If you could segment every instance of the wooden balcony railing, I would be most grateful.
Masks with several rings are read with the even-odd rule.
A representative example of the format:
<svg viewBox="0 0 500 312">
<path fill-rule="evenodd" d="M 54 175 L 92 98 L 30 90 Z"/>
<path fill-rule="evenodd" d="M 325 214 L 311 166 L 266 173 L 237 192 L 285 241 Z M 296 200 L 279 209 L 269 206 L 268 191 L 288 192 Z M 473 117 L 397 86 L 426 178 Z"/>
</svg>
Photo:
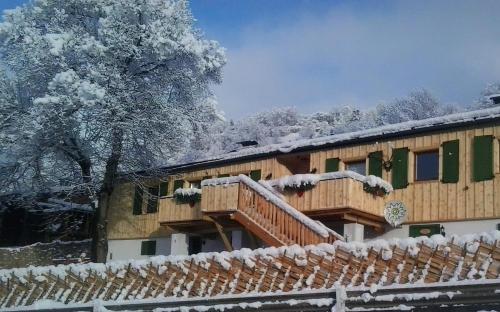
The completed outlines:
<svg viewBox="0 0 500 312">
<path fill-rule="evenodd" d="M 202 208 L 204 213 L 229 212 L 232 218 L 237 221 L 269 245 L 276 246 L 297 244 L 302 245 L 314 244 L 324 242 L 332 242 L 342 237 L 329 231 L 324 225 L 320 224 L 299 212 L 270 190 L 244 175 L 236 177 L 220 179 L 206 182 L 203 187 Z"/>
<path fill-rule="evenodd" d="M 339 174 L 338 176 L 332 174 L 332 178 L 323 178 L 318 181 L 315 186 L 308 190 L 302 192 L 290 191 L 284 191 L 283 195 L 286 201 L 292 206 L 298 210 L 305 213 L 312 212 L 317 212 L 322 210 L 349 209 L 381 217 L 383 217 L 384 204 L 386 200 L 383 196 L 372 194 L 364 190 L 363 182 L 352 178 L 348 176 L 343 177 Z"/>
<path fill-rule="evenodd" d="M 163 197 L 159 199 L 159 220 L 160 224 L 179 223 L 202 219 L 202 214 L 200 205 L 200 201 L 193 204 L 185 203 L 179 203 L 171 196 L 167 197 Z"/>
</svg>

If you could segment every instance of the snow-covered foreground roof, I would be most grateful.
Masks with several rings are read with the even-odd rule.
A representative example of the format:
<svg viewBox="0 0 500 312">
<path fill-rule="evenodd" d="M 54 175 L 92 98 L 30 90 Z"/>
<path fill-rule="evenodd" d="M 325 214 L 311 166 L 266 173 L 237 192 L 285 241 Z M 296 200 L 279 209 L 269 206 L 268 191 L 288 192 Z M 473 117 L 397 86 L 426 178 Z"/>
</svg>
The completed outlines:
<svg viewBox="0 0 500 312">
<path fill-rule="evenodd" d="M 292 246 L 252 250 L 244 249 L 228 253 L 204 253 L 191 256 L 157 256 L 146 260 L 122 262 L 111 262 L 107 264 L 75 264 L 63 266 L 37 267 L 7 270 L 0 270 L 0 308 L 29 305 L 42 300 L 51 300 L 68 304 L 89 302 L 96 299 L 117 301 L 143 299 L 185 297 L 212 297 L 221 295 L 299 291 L 314 289 L 330 289 L 342 285 L 349 287 L 374 287 L 398 284 L 406 285 L 465 280 L 498 279 L 500 267 L 500 232 L 493 232 L 446 239 L 439 235 L 428 238 L 409 239 L 388 241 L 379 240 L 366 243 L 347 243 L 338 241 L 331 245 L 325 244 L 304 247 Z"/>
<path fill-rule="evenodd" d="M 397 134 L 403 134 L 406 132 L 428 131 L 441 127 L 450 127 L 479 122 L 486 122 L 500 119 L 500 106 L 491 108 L 453 114 L 437 117 L 382 126 L 364 130 L 321 137 L 310 139 L 303 139 L 289 142 L 246 148 L 214 157 L 210 157 L 205 159 L 201 159 L 197 162 L 193 163 L 180 164 L 165 168 L 167 170 L 171 170 L 218 161 L 233 160 L 250 157 L 254 157 L 277 153 L 286 153 L 319 147 L 348 143 L 357 140 L 382 139 Z"/>
</svg>

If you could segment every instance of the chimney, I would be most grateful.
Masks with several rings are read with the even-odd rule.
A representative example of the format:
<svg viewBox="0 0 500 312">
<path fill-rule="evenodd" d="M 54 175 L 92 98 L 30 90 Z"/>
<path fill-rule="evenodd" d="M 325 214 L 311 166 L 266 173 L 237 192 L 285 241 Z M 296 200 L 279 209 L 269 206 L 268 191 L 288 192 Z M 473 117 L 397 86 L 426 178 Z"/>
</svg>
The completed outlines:
<svg viewBox="0 0 500 312">
<path fill-rule="evenodd" d="M 241 141 L 236 143 L 239 144 L 243 147 L 255 146 L 258 145 L 258 142 L 253 140 L 247 140 L 245 141 Z"/>
<path fill-rule="evenodd" d="M 489 98 L 495 105 L 500 104 L 500 94 L 493 94 L 489 96 Z"/>
</svg>

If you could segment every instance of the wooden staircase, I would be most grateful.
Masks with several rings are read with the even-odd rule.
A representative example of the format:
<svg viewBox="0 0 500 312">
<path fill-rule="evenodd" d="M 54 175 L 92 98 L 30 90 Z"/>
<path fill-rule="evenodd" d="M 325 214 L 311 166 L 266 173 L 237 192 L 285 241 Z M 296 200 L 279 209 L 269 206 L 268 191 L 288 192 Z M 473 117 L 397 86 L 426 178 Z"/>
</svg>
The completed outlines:
<svg viewBox="0 0 500 312">
<path fill-rule="evenodd" d="M 326 243 L 330 243 L 343 238 L 339 235 L 322 224 L 311 219 L 294 208 L 272 191 L 262 184 L 254 181 L 244 175 L 239 175 L 238 205 L 237 210 L 231 213 L 231 218 L 239 223 L 267 244 L 271 246 L 275 246 L 292 245 L 297 244 L 303 246 L 313 244 Z"/>
</svg>

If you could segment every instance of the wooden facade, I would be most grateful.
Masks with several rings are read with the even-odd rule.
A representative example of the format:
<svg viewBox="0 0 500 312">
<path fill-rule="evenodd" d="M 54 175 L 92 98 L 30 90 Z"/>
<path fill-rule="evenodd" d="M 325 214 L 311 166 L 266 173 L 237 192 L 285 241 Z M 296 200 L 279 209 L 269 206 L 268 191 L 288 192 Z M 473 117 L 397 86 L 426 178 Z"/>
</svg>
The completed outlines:
<svg viewBox="0 0 500 312">
<path fill-rule="evenodd" d="M 161 237 L 171 234 L 172 230 L 167 227 L 160 226 L 160 213 L 146 213 L 139 215 L 134 215 L 132 211 L 134 196 L 135 185 L 132 183 L 124 183 L 117 186 L 114 191 L 110 200 L 110 206 L 108 210 L 108 239 L 135 239 Z"/>
<path fill-rule="evenodd" d="M 162 177 L 162 181 L 168 181 L 168 195 L 174 192 L 174 181 L 183 180 L 183 187 L 190 187 L 191 182 L 198 183 L 203 179 L 246 174 L 258 170 L 262 180 L 270 180 L 293 174 L 304 173 L 304 163 L 297 163 L 298 159 L 308 163 L 309 172 L 324 173 L 327 159 L 339 158 L 338 170 L 344 170 L 347 163 L 365 161 L 368 172 L 369 164 L 368 155 L 373 152 L 382 152 L 384 161 L 390 162 L 394 150 L 400 148 L 408 148 L 408 185 L 384 197 L 377 197 L 364 191 L 362 183 L 349 179 L 328 180 L 323 181 L 300 196 L 295 193 L 282 195 L 290 205 L 314 218 L 322 213 L 326 215 L 336 210 L 350 209 L 372 220 L 382 220 L 384 203 L 394 200 L 402 201 L 408 209 L 407 223 L 419 223 L 490 219 L 500 218 L 500 159 L 499 150 L 500 124 L 481 125 L 444 129 L 438 131 L 415 133 L 389 139 L 366 140 L 362 143 L 351 142 L 331 148 L 319 147 L 297 153 L 263 156 L 259 159 L 226 161 L 223 165 L 197 165 L 195 169 L 176 169 L 167 177 Z M 203 188 L 201 203 L 190 207 L 186 204 L 180 205 L 170 197 L 160 198 L 159 213 L 132 215 L 133 187 L 130 183 L 119 186 L 113 195 L 108 227 L 110 239 L 140 238 L 167 235 L 173 231 L 168 227 L 169 223 L 203 219 L 203 214 L 233 211 L 237 210 L 240 190 L 237 184 L 207 188 Z M 487 135 L 493 136 L 493 178 L 475 183 L 472 176 L 472 164 L 474 156 L 472 145 L 475 137 Z M 415 155 L 427 151 L 439 151 L 439 179 L 430 181 L 415 181 Z M 458 181 L 454 183 L 442 183 L 443 142 L 459 140 L 459 152 Z M 392 183 L 392 171 L 383 169 L 381 178 Z"/>
<path fill-rule="evenodd" d="M 340 158 L 340 170 L 344 169 L 347 162 L 358 160 L 367 160 L 369 152 L 382 151 L 385 159 L 390 159 L 393 149 L 405 147 L 409 149 L 408 184 L 406 188 L 398 189 L 388 196 L 385 200 L 400 200 L 408 207 L 408 223 L 458 221 L 476 219 L 500 218 L 500 162 L 499 149 L 500 125 L 481 127 L 472 127 L 468 129 L 427 133 L 400 138 L 319 151 L 311 152 L 311 170 L 315 169 L 320 173 L 325 171 L 325 162 L 327 158 Z M 439 180 L 431 181 L 415 181 L 415 154 L 422 151 L 438 150 L 440 157 L 440 179 L 442 175 L 442 143 L 453 140 L 459 140 L 459 179 L 457 183 L 443 183 Z M 473 158 L 472 145 L 475 137 L 489 135 L 494 136 L 493 147 L 493 168 L 494 178 L 486 181 L 474 182 L 472 178 L 472 164 Z M 391 182 L 391 171 L 383 171 L 382 179 Z"/>
</svg>

